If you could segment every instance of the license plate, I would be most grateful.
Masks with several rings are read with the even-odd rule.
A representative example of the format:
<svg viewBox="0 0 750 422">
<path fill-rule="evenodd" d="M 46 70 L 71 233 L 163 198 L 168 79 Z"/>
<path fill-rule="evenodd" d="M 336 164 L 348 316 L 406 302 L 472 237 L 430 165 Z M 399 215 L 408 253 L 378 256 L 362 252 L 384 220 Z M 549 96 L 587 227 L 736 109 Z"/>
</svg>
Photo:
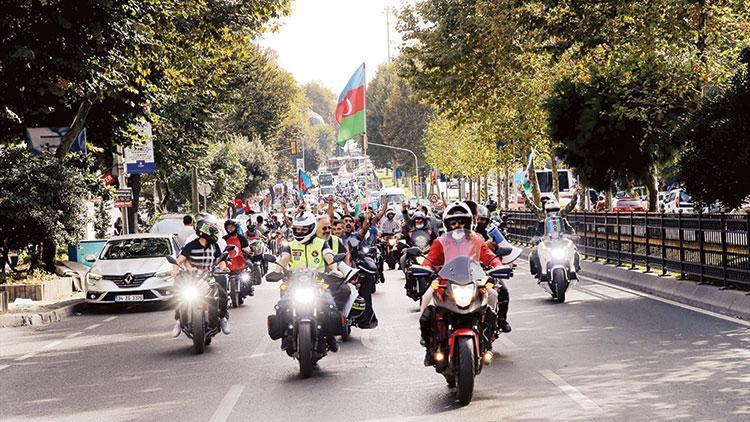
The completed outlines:
<svg viewBox="0 0 750 422">
<path fill-rule="evenodd" d="M 119 295 L 115 296 L 115 302 L 136 302 L 143 301 L 145 297 L 141 294 L 142 295 Z"/>
</svg>

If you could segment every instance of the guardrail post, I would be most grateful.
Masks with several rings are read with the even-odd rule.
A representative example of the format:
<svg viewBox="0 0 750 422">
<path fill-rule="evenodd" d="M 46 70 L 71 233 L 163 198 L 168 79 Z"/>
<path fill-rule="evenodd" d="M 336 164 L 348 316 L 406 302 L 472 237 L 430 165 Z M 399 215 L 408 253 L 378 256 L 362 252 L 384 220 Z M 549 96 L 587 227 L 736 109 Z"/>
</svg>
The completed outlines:
<svg viewBox="0 0 750 422">
<path fill-rule="evenodd" d="M 619 211 L 616 215 L 617 237 L 617 266 L 620 267 L 622 266 L 622 258 L 621 253 L 622 249 L 621 242 L 621 235 L 620 218 L 620 214 Z"/>
<path fill-rule="evenodd" d="M 686 275 L 684 271 L 685 254 L 684 247 L 684 233 L 682 225 L 682 211 L 681 208 L 678 212 L 678 225 L 679 247 L 680 279 L 685 279 Z"/>
<path fill-rule="evenodd" d="M 651 273 L 650 263 L 649 259 L 650 253 L 650 242 L 649 219 L 649 212 L 646 212 L 645 215 L 645 260 L 646 269 L 645 273 Z"/>
<path fill-rule="evenodd" d="M 605 246 L 605 255 L 604 259 L 605 259 L 604 263 L 606 264 L 609 263 L 610 254 L 609 253 L 609 229 L 608 216 L 609 212 L 605 212 L 604 217 L 604 224 Z"/>
<path fill-rule="evenodd" d="M 719 290 L 724 290 L 732 288 L 728 280 L 727 247 L 727 231 L 725 210 L 722 207 L 720 214 L 721 232 L 722 257 L 721 258 L 722 264 L 722 268 L 723 280 L 724 284 Z"/>
<path fill-rule="evenodd" d="M 705 256 L 704 243 L 705 243 L 703 227 L 702 216 L 702 209 L 699 209 L 698 214 L 698 223 L 699 245 L 700 268 L 699 279 L 699 284 L 705 284 L 704 272 L 705 260 Z"/>
<path fill-rule="evenodd" d="M 664 210 L 661 210 L 660 213 L 661 241 L 661 247 L 662 271 L 662 277 L 667 275 L 666 242 L 666 230 L 664 224 Z"/>
<path fill-rule="evenodd" d="M 582 213 L 583 215 L 583 238 L 585 242 L 585 250 L 584 248 L 583 254 L 587 257 L 589 256 L 588 251 L 588 243 L 589 245 L 588 239 L 587 232 L 588 234 L 587 220 L 587 216 L 588 212 L 584 210 Z"/>
<path fill-rule="evenodd" d="M 632 210 L 630 213 L 630 256 L 631 270 L 635 268 L 635 259 L 634 255 L 635 251 L 634 232 L 634 213 Z"/>
</svg>

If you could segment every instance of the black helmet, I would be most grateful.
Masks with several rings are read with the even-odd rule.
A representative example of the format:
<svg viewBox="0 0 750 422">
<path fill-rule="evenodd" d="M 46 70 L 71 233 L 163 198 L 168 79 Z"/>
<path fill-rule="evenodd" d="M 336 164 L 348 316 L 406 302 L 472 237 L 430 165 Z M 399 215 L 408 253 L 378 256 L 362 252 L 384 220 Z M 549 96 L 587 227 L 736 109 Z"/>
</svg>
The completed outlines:
<svg viewBox="0 0 750 422">
<path fill-rule="evenodd" d="M 218 242 L 219 232 L 218 228 L 210 224 L 205 220 L 198 223 L 196 227 L 196 235 L 203 238 L 207 239 L 209 242 L 214 243 Z"/>
<path fill-rule="evenodd" d="M 230 233 L 228 227 L 231 225 L 235 226 L 235 231 L 237 230 L 238 226 L 237 222 L 235 220 L 229 219 L 224 222 L 224 228 L 227 233 Z"/>
</svg>

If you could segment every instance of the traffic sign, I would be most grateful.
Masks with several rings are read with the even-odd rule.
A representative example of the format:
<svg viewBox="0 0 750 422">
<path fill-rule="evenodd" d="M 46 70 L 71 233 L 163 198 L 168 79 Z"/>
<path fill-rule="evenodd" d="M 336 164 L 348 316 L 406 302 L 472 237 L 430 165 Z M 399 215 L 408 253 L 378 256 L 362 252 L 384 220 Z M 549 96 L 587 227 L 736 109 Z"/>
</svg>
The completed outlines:
<svg viewBox="0 0 750 422">
<path fill-rule="evenodd" d="M 212 191 L 211 186 L 209 183 L 204 182 L 198 184 L 198 193 L 202 196 L 206 197 L 210 195 Z"/>
<path fill-rule="evenodd" d="M 434 204 L 438 204 L 440 199 L 438 194 L 437 193 L 433 193 L 429 195 L 429 201 Z"/>
<path fill-rule="evenodd" d="M 114 208 L 128 208 L 132 207 L 132 188 L 125 188 L 123 189 L 117 189 L 115 195 L 116 196 L 114 204 Z"/>
</svg>

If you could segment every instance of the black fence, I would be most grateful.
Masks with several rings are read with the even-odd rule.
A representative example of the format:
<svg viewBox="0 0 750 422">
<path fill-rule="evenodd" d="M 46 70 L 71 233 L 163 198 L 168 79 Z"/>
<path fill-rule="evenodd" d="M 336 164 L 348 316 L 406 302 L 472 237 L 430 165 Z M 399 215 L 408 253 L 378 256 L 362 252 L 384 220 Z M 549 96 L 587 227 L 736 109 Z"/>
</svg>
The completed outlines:
<svg viewBox="0 0 750 422">
<path fill-rule="evenodd" d="M 724 288 L 739 287 L 747 290 L 750 286 L 750 214 L 687 214 L 578 212 L 567 215 L 567 220 L 575 228 L 577 237 L 576 242 L 580 253 L 588 257 L 614 263 L 620 266 L 645 266 L 647 273 L 659 269 L 662 274 L 677 273 L 683 278 L 693 278 L 703 283 L 708 282 L 721 284 Z M 510 220 L 506 234 L 512 242 L 529 243 L 535 234 L 537 219 L 533 213 L 525 211 L 507 211 Z"/>
</svg>

